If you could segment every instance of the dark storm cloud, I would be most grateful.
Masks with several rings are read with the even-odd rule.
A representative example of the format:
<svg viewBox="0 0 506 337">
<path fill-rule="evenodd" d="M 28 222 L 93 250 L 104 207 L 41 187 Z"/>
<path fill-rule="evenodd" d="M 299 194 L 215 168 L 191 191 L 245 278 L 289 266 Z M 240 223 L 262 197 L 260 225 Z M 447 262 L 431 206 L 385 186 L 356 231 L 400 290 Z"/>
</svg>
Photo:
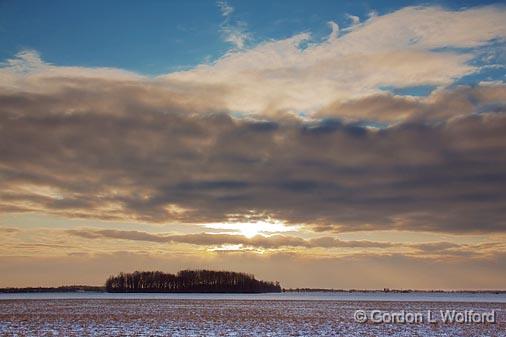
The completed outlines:
<svg viewBox="0 0 506 337">
<path fill-rule="evenodd" d="M 4 212 L 22 212 L 35 211 L 78 217 L 156 222 L 176 221 L 194 223 L 240 220 L 255 213 L 259 217 L 271 217 L 291 223 L 303 223 L 317 231 L 342 231 L 396 229 L 456 232 L 503 232 L 506 228 L 506 219 L 503 214 L 506 204 L 506 140 L 505 87 L 496 85 L 437 92 L 423 101 L 387 96 L 370 97 L 348 103 L 346 113 L 341 113 L 342 106 L 327 109 L 325 117 L 319 120 L 305 122 L 293 117 L 234 118 L 219 107 L 219 87 L 210 94 L 197 88 L 193 95 L 182 94 L 153 83 L 80 79 L 50 79 L 46 84 L 52 90 L 40 91 L 1 90 L 0 96 L 0 209 Z M 369 128 L 378 113 L 403 121 L 378 130 Z M 354 111 L 363 111 L 364 107 L 373 112 L 350 119 Z"/>
</svg>

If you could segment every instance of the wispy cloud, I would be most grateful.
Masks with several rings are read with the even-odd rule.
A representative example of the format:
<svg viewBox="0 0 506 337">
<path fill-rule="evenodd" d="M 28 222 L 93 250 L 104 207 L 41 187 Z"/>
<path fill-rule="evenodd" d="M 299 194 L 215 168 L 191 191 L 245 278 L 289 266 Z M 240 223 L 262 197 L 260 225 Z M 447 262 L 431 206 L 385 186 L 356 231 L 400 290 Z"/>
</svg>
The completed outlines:
<svg viewBox="0 0 506 337">
<path fill-rule="evenodd" d="M 348 248 L 347 255 L 382 254 L 389 251 L 421 257 L 433 258 L 438 257 L 442 258 L 469 257 L 485 257 L 506 252 L 506 244 L 501 242 L 492 242 L 473 244 L 466 244 L 443 241 L 416 243 L 357 240 L 342 240 L 336 237 L 328 236 L 306 239 L 296 236 L 276 234 L 268 236 L 258 235 L 251 237 L 233 234 L 218 234 L 202 233 L 170 235 L 149 233 L 140 231 L 131 231 L 111 229 L 73 229 L 65 231 L 66 234 L 87 239 L 118 239 L 123 240 L 173 244 L 178 243 L 210 247 L 221 247 L 234 246 L 236 251 L 251 251 L 252 249 L 281 250 L 288 248 L 321 249 L 339 249 L 343 254 L 343 250 Z M 359 249 L 354 251 L 348 249 Z"/>
<path fill-rule="evenodd" d="M 220 29 L 222 34 L 225 41 L 231 43 L 235 48 L 239 49 L 243 49 L 250 38 L 250 34 L 247 30 L 247 24 L 244 22 L 239 20 L 235 20 L 232 16 L 234 8 L 225 1 L 221 0 L 217 2 L 218 6 L 224 19 L 221 25 Z"/>
<path fill-rule="evenodd" d="M 460 78 L 480 71 L 479 66 L 472 62 L 477 56 L 476 49 L 483 48 L 496 39 L 503 42 L 506 35 L 505 8 L 490 6 L 457 11 L 446 10 L 438 7 L 408 7 L 389 14 L 373 16 L 359 24 L 357 18 L 352 18 L 353 29 L 338 35 L 337 25 L 331 24 L 332 31 L 328 40 L 320 42 L 313 41 L 308 33 L 297 34 L 287 39 L 264 42 L 252 48 L 230 53 L 213 64 L 203 65 L 189 71 L 170 74 L 168 78 L 189 83 L 229 85 L 228 108 L 232 110 L 253 113 L 260 111 L 272 113 L 278 110 L 284 111 L 311 112 L 336 100 L 346 100 L 381 92 L 385 86 L 400 87 L 427 85 L 442 87 L 450 85 Z M 233 29 L 224 23 L 225 36 L 239 47 L 245 46 L 243 29 Z M 300 45 L 306 42 L 313 42 L 304 48 Z"/>
<path fill-rule="evenodd" d="M 66 233 L 72 235 L 90 239 L 104 238 L 154 242 L 161 243 L 184 243 L 196 245 L 210 246 L 223 245 L 242 245 L 247 247 L 273 249 L 285 247 L 324 248 L 387 248 L 401 246 L 395 243 L 360 240 L 356 241 L 343 241 L 333 237 L 323 237 L 312 239 L 305 239 L 298 237 L 278 234 L 269 236 L 257 235 L 253 237 L 249 238 L 242 235 L 230 234 L 215 234 L 203 233 L 176 235 L 163 235 L 137 231 L 111 230 L 82 229 L 80 230 L 67 230 Z"/>
<path fill-rule="evenodd" d="M 328 38 L 329 42 L 330 41 L 337 39 L 340 31 L 340 27 L 339 26 L 336 22 L 332 21 L 329 21 L 328 24 L 331 29 L 331 32 Z"/>
<path fill-rule="evenodd" d="M 360 18 L 357 16 L 349 14 L 345 14 L 346 17 L 350 23 L 350 25 L 344 28 L 343 31 L 348 32 L 353 30 L 360 26 L 361 22 L 360 23 Z"/>
<path fill-rule="evenodd" d="M 216 2 L 221 11 L 221 13 L 224 17 L 228 17 L 229 16 L 233 13 L 234 9 L 233 7 L 229 5 L 226 1 L 222 0 Z"/>
</svg>

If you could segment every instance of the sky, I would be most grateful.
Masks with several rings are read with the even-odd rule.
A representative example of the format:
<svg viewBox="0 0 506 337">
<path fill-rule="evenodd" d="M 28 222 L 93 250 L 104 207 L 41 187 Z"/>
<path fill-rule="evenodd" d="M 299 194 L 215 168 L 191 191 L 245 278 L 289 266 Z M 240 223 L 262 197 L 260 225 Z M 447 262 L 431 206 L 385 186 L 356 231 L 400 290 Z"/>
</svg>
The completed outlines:
<svg viewBox="0 0 506 337">
<path fill-rule="evenodd" d="M 376 289 L 389 288 L 444 289 L 504 289 L 506 263 L 506 4 L 498 2 L 334 1 L 101 1 L 18 1 L 0 0 L 0 274 L 0 286 L 55 286 L 65 284 L 102 284 L 107 276 L 123 271 L 158 270 L 169 272 L 190 268 L 242 271 L 292 287 Z"/>
</svg>

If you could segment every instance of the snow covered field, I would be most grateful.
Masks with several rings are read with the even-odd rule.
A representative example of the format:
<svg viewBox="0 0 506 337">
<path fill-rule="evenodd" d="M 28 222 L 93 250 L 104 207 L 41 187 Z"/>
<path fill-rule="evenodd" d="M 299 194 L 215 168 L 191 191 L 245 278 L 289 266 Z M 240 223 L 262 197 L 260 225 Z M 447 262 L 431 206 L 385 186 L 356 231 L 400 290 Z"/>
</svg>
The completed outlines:
<svg viewBox="0 0 506 337">
<path fill-rule="evenodd" d="M 267 336 L 343 336 L 347 337 L 380 336 L 506 336 L 506 303 L 452 302 L 421 302 L 304 300 L 190 299 L 176 299 L 172 298 L 160 299 L 99 299 L 95 298 L 67 299 L 4 299 L 0 300 L 0 336 Z M 495 310 L 497 319 L 495 324 L 426 323 L 416 324 L 358 323 L 354 321 L 353 314 L 358 309 L 368 310 L 425 312 L 429 310 L 436 312 L 449 309 L 483 311 Z"/>
</svg>

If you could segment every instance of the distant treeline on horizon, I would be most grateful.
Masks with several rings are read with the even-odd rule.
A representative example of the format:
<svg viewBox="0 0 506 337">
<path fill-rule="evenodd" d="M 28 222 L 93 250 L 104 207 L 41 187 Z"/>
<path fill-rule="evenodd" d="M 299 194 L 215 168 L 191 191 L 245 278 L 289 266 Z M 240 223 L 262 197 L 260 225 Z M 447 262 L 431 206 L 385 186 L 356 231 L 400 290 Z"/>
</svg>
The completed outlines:
<svg viewBox="0 0 506 337">
<path fill-rule="evenodd" d="M 474 293 L 478 294 L 483 293 L 498 294 L 502 294 L 506 293 L 506 290 L 464 290 L 466 289 L 458 290 L 448 290 L 436 289 L 432 290 L 422 289 L 391 289 L 387 288 L 381 289 L 344 289 L 322 288 L 284 288 L 282 292 L 295 292 L 302 293 L 306 292 L 341 293 L 353 293 L 357 292 L 362 293 L 423 293 Z"/>
<path fill-rule="evenodd" d="M 0 293 L 63 293 L 86 292 L 102 292 L 106 289 L 102 286 L 73 285 L 70 286 L 48 287 L 24 287 L 20 288 L 16 287 L 10 287 L 0 288 Z"/>
<path fill-rule="evenodd" d="M 281 292 L 282 289 L 278 282 L 272 282 L 257 280 L 252 274 L 224 271 L 198 270 L 183 270 L 175 274 L 165 273 L 158 271 L 136 271 L 132 273 L 121 273 L 115 276 L 110 276 L 107 280 L 105 286 L 106 291 L 116 293 L 143 292 L 191 293 L 189 292 L 210 293 L 256 293 Z"/>
<path fill-rule="evenodd" d="M 281 292 L 289 292 L 302 293 L 306 292 L 337 293 L 388 293 L 447 293 L 449 294 L 454 293 L 493 294 L 506 294 L 506 290 L 446 290 L 436 289 L 432 290 L 422 289 L 353 289 L 314 288 L 282 288 Z M 70 286 L 46 287 L 8 287 L 0 288 L 0 293 L 64 293 L 87 292 L 105 292 L 106 288 L 103 286 L 75 285 L 68 285 Z"/>
</svg>

